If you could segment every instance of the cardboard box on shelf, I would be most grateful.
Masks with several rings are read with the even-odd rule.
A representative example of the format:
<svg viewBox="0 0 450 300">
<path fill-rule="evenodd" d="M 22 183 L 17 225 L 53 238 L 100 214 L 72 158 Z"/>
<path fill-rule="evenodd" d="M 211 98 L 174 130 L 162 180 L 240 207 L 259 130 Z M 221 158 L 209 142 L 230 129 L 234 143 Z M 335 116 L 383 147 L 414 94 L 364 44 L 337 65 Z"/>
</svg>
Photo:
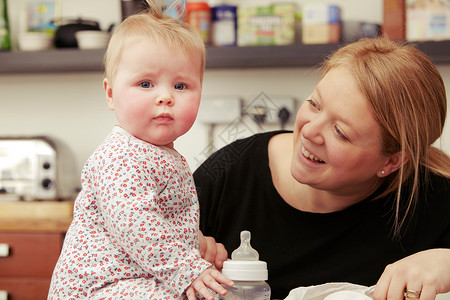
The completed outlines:
<svg viewBox="0 0 450 300">
<path fill-rule="evenodd" d="M 295 40 L 295 21 L 296 5 L 293 3 L 281 3 L 268 6 L 250 7 L 238 7 L 238 46 L 284 45 L 293 44 Z"/>
<path fill-rule="evenodd" d="M 406 39 L 413 41 L 422 41 L 433 40 L 437 41 L 450 39 L 450 3 L 447 1 L 423 0 L 407 0 L 406 5 Z"/>
<path fill-rule="evenodd" d="M 305 44 L 321 44 L 338 43 L 340 40 L 341 22 L 340 13 L 340 9 L 337 5 L 325 4 L 308 4 L 303 6 L 302 23 L 302 42 Z"/>
</svg>

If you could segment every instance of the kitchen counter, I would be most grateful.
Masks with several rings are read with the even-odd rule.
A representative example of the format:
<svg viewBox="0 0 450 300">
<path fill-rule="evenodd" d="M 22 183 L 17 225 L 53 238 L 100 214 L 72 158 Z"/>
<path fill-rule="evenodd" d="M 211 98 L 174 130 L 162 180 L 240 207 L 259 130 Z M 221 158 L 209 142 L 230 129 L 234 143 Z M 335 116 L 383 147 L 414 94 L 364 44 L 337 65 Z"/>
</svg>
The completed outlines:
<svg viewBox="0 0 450 300">
<path fill-rule="evenodd" d="M 28 202 L 22 201 L 16 202 L 0 202 L 0 231 L 5 232 L 19 231 L 38 232 L 65 232 L 68 228 L 72 220 L 73 214 L 73 201 L 30 201 Z"/>
<path fill-rule="evenodd" d="M 9 299 L 34 300 L 43 300 L 47 299 L 52 273 L 61 251 L 66 232 L 72 220 L 73 212 L 73 201 L 1 201 L 0 206 L 0 295 L 5 295 Z"/>
</svg>

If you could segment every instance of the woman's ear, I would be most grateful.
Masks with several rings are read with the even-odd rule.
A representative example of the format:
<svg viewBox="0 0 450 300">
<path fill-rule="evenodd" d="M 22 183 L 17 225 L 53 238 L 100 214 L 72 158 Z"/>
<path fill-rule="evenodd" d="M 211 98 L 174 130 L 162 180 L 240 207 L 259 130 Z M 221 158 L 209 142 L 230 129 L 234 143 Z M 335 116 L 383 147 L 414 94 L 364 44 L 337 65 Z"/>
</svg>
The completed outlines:
<svg viewBox="0 0 450 300">
<path fill-rule="evenodd" d="M 389 156 L 387 161 L 383 167 L 383 168 L 379 170 L 377 174 L 379 178 L 380 177 L 385 177 L 391 174 L 396 171 L 400 168 L 408 161 L 408 157 L 406 153 L 400 152 L 395 153 L 390 156 Z"/>
<path fill-rule="evenodd" d="M 108 107 L 110 110 L 114 110 L 113 97 L 113 92 L 112 87 L 108 79 L 109 78 L 104 78 L 103 83 L 103 85 L 105 93 L 108 106 Z"/>
</svg>

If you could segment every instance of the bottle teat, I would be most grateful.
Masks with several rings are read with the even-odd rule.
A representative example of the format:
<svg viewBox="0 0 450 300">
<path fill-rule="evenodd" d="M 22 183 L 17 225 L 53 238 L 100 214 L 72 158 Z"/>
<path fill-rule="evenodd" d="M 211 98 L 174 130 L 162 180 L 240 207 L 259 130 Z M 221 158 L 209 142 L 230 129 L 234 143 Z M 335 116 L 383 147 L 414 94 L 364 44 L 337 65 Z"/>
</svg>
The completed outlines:
<svg viewBox="0 0 450 300">
<path fill-rule="evenodd" d="M 250 244 L 251 234 L 249 231 L 242 231 L 240 235 L 241 243 L 239 247 L 233 251 L 231 256 L 232 260 L 245 261 L 258 261 L 259 259 L 259 254 L 256 250 L 252 248 Z"/>
</svg>

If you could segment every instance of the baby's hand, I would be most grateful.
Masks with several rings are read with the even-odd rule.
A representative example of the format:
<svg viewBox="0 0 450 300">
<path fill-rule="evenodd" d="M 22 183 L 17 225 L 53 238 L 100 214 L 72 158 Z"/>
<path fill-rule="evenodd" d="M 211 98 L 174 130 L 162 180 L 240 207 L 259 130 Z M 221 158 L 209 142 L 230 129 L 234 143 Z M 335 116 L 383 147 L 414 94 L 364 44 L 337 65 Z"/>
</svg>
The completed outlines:
<svg viewBox="0 0 450 300">
<path fill-rule="evenodd" d="M 186 291 L 186 294 L 189 300 L 196 300 L 196 296 L 195 293 L 197 292 L 201 295 L 208 300 L 214 300 L 214 296 L 209 292 L 208 288 L 220 294 L 220 295 L 224 295 L 227 293 L 226 289 L 221 286 L 220 283 L 224 284 L 230 287 L 234 284 L 233 282 L 218 271 L 214 269 L 210 268 L 204 271 L 198 278 L 196 278 Z"/>
</svg>

